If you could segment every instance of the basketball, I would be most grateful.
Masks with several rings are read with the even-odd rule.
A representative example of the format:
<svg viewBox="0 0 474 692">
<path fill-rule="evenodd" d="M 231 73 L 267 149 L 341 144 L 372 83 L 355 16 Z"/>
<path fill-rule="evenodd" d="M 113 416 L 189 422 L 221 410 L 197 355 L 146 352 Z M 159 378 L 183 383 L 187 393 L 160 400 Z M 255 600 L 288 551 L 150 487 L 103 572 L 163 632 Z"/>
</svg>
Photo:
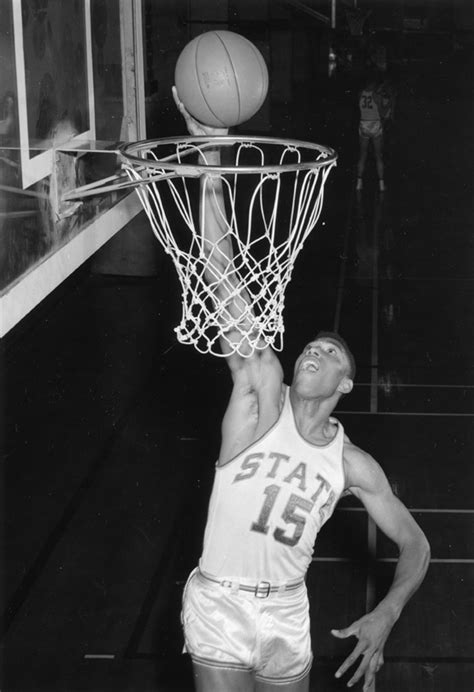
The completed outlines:
<svg viewBox="0 0 474 692">
<path fill-rule="evenodd" d="M 179 97 L 190 114 L 203 124 L 215 127 L 231 127 L 249 120 L 262 106 L 268 90 L 268 70 L 262 54 L 251 42 L 241 35 L 228 31 L 220 30 L 203 33 L 195 38 L 185 46 L 177 61 L 175 71 L 175 84 Z"/>
</svg>

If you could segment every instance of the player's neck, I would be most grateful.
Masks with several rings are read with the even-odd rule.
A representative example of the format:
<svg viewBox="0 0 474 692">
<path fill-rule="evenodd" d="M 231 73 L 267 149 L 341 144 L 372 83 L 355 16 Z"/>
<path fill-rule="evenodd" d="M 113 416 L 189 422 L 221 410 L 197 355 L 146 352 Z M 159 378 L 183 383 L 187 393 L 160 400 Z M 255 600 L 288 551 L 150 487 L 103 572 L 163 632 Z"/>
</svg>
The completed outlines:
<svg viewBox="0 0 474 692">
<path fill-rule="evenodd" d="M 316 444 L 326 444 L 334 436 L 333 427 L 330 421 L 331 414 L 334 409 L 337 402 L 332 396 L 330 399 L 324 398 L 305 398 L 298 395 L 294 390 L 290 389 L 290 397 L 293 413 L 298 430 L 304 438 Z"/>
</svg>

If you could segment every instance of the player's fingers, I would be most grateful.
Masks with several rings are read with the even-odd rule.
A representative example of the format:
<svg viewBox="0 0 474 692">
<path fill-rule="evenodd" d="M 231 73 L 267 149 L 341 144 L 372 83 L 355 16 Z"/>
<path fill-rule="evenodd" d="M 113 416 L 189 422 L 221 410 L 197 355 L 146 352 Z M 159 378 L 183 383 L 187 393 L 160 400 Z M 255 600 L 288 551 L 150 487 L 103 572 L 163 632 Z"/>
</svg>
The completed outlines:
<svg viewBox="0 0 474 692">
<path fill-rule="evenodd" d="M 363 675 L 366 675 L 365 684 L 373 684 L 374 675 L 372 671 L 369 670 L 370 662 L 373 656 L 373 650 L 365 653 L 363 657 L 361 662 L 353 675 L 348 681 L 347 686 L 350 687 L 360 680 Z M 366 689 L 364 684 L 364 690 Z"/>
<path fill-rule="evenodd" d="M 346 628 L 342 629 L 332 629 L 331 632 L 332 635 L 338 638 L 346 638 L 350 636 L 356 635 L 358 632 L 358 623 L 356 622 Z"/>
<path fill-rule="evenodd" d="M 375 688 L 375 676 L 370 682 L 366 681 L 364 683 L 363 692 L 374 692 Z"/>
<path fill-rule="evenodd" d="M 363 692 L 371 692 L 374 688 L 375 681 L 375 677 L 377 672 L 381 666 L 379 664 L 380 655 L 377 651 L 369 661 L 368 666 L 365 672 L 365 678 L 364 683 Z"/>
<path fill-rule="evenodd" d="M 176 86 L 172 86 L 172 92 L 173 98 L 178 109 L 185 119 L 186 121 L 193 120 L 191 116 L 187 110 L 184 104 L 180 99 L 177 90 Z"/>
<path fill-rule="evenodd" d="M 176 105 L 179 108 L 182 103 L 179 97 L 176 86 L 174 84 L 172 87 L 172 95 Z"/>
<path fill-rule="evenodd" d="M 364 645 L 360 641 L 356 646 L 351 654 L 347 657 L 343 663 L 335 673 L 335 677 L 338 678 L 342 676 L 355 662 L 363 652 Z"/>
</svg>

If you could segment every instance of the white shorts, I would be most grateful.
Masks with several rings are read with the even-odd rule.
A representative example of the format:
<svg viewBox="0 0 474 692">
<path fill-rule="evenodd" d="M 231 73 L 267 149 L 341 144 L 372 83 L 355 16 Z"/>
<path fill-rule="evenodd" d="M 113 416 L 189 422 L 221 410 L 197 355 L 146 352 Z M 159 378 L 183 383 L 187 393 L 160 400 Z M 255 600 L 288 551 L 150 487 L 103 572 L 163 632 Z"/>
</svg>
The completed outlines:
<svg viewBox="0 0 474 692">
<path fill-rule="evenodd" d="M 290 592 L 270 594 L 267 598 L 258 598 L 252 592 L 238 591 L 202 580 L 195 569 L 191 574 L 184 590 L 181 618 L 184 631 L 185 645 L 184 650 L 190 654 L 193 662 L 211 667 L 250 672 L 260 681 L 275 684 L 286 684 L 303 679 L 309 672 L 312 662 L 308 597 L 305 583 Z"/>
<path fill-rule="evenodd" d="M 359 127 L 359 135 L 362 137 L 372 139 L 383 135 L 383 128 L 381 120 L 361 120 Z"/>
</svg>

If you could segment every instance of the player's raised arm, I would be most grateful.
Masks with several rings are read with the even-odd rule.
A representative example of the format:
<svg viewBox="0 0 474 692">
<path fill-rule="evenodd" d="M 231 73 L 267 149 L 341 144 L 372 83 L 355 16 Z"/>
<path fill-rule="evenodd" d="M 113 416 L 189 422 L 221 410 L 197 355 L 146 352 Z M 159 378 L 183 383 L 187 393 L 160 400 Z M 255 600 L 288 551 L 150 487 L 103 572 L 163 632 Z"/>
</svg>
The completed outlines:
<svg viewBox="0 0 474 692">
<path fill-rule="evenodd" d="M 217 303 L 224 308 L 220 319 L 229 323 L 226 340 L 222 339 L 223 352 L 229 354 L 231 369 L 233 362 L 238 361 L 239 357 L 233 358 L 229 343 L 238 342 L 240 355 L 251 356 L 253 348 L 241 337 L 247 332 L 251 333 L 254 316 L 247 290 L 235 267 L 231 234 L 229 233 L 222 178 L 218 175 L 214 176 L 210 174 L 201 176 L 201 195 L 200 228 L 204 241 L 203 248 L 208 261 L 204 275 L 207 283 L 212 287 Z M 191 116 L 179 98 L 176 88 L 173 86 L 173 96 L 177 106 L 185 121 L 190 134 L 194 136 L 218 136 L 227 134 L 227 129 L 204 125 Z M 202 156 L 207 166 L 217 166 L 221 164 L 220 148 L 216 146 L 215 150 L 207 146 Z M 259 356 L 264 349 L 255 351 L 255 357 Z"/>
<path fill-rule="evenodd" d="M 212 289 L 225 331 L 221 341 L 221 347 L 231 371 L 234 387 L 222 424 L 222 443 L 219 459 L 223 464 L 250 444 L 271 426 L 279 415 L 283 377 L 283 372 L 279 361 L 272 347 L 256 348 L 247 341 L 245 335 L 252 334 L 254 315 L 245 286 L 235 267 L 231 235 L 227 231 L 227 221 L 222 180 L 220 176 L 201 175 L 201 188 L 200 229 L 204 239 L 203 248 L 207 261 L 205 280 Z M 173 96 L 178 108 L 185 120 L 189 133 L 194 136 L 215 136 L 227 134 L 227 130 L 203 125 L 190 115 L 173 86 Z M 220 166 L 220 150 L 207 147 L 204 153 L 206 166 Z M 233 347 L 238 344 L 238 350 Z"/>
</svg>

